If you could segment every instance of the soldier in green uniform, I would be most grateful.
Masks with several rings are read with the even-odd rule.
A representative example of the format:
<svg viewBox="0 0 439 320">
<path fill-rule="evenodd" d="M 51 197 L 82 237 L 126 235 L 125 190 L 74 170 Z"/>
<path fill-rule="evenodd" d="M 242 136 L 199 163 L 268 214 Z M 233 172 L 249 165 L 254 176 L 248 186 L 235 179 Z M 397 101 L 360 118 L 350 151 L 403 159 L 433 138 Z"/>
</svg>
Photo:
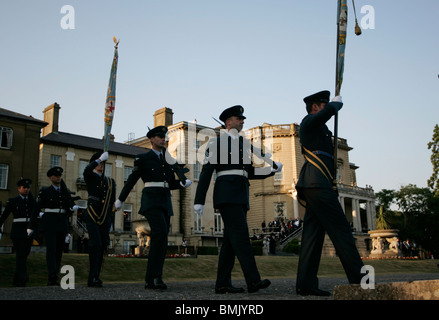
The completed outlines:
<svg viewBox="0 0 439 320">
<path fill-rule="evenodd" d="M 114 219 L 114 213 L 113 209 L 116 196 L 116 184 L 114 179 L 104 176 L 104 163 L 108 158 L 108 152 L 98 152 L 91 157 L 90 162 L 85 169 L 83 175 L 87 186 L 88 194 L 87 209 L 83 216 L 89 235 L 88 247 L 89 251 L 89 263 L 90 265 L 88 283 L 88 287 L 102 287 L 102 282 L 100 275 L 105 250 L 110 242 L 109 234 L 112 223 Z"/>
<path fill-rule="evenodd" d="M 301 295 L 307 295 L 328 296 L 329 292 L 319 289 L 317 276 L 324 239 L 325 231 L 329 235 L 351 284 L 358 284 L 361 280 L 361 270 L 363 263 L 356 247 L 350 226 L 338 199 L 338 194 L 334 185 L 334 164 L 332 134 L 325 123 L 342 108 L 343 104 L 339 96 L 329 103 L 330 91 L 321 91 L 304 98 L 308 115 L 301 121 L 299 134 L 303 152 L 306 160 L 299 175 L 299 179 L 296 185 L 299 197 L 306 202 L 306 210 L 304 218 L 302 238 L 296 285 L 296 292 Z"/>
<path fill-rule="evenodd" d="M 46 260 L 48 271 L 48 286 L 59 285 L 58 279 L 64 244 L 66 234 L 69 232 L 69 216 L 78 209 L 73 200 L 70 192 L 61 177 L 63 172 L 62 167 L 53 167 L 47 171 L 47 176 L 51 182 L 51 186 L 42 188 L 39 192 L 32 215 L 30 225 L 31 233 L 35 230 L 39 219 L 41 219 L 39 226 L 39 230 L 43 232 L 45 238 L 46 248 Z"/>
<path fill-rule="evenodd" d="M 170 190 L 189 187 L 192 182 L 188 178 L 184 183 L 176 178 L 174 168 L 166 161 L 170 155 L 165 150 L 167 128 L 164 126 L 159 126 L 150 130 L 147 135 L 151 142 L 152 148 L 149 152 L 137 155 L 135 159 L 133 171 L 128 178 L 115 204 L 117 211 L 121 208 L 129 193 L 140 178 L 144 183 L 139 214 L 145 216 L 150 226 L 151 230 L 150 250 L 148 256 L 148 262 L 145 280 L 145 289 L 166 289 L 167 287 L 162 278 L 163 268 L 167 247 L 170 219 L 173 213 Z"/>
<path fill-rule="evenodd" d="M 277 169 L 269 169 L 263 174 L 256 174 L 251 158 L 251 147 L 249 143 L 245 143 L 243 137 L 239 135 L 244 123 L 243 107 L 238 105 L 225 109 L 220 116 L 220 120 L 225 123 L 225 131 L 218 137 L 210 140 L 206 152 L 207 156 L 200 175 L 193 207 L 197 213 L 201 215 L 204 207 L 206 194 L 214 171 L 216 171 L 216 179 L 213 194 L 213 202 L 214 208 L 219 210 L 224 223 L 224 236 L 218 263 L 217 278 L 215 286 L 215 292 L 220 294 L 225 293 L 243 293 L 245 289 L 232 286 L 231 273 L 237 256 L 246 280 L 248 292 L 254 292 L 267 287 L 272 283 L 267 279 L 261 280 L 251 246 L 246 214 L 249 209 L 249 179 L 264 179 L 281 170 L 283 166 L 277 162 Z"/>
<path fill-rule="evenodd" d="M 16 268 L 13 283 L 14 286 L 24 287 L 28 280 L 27 265 L 27 259 L 29 255 L 33 241 L 32 237 L 28 235 L 28 227 L 33 209 L 35 205 L 35 200 L 30 190 L 32 181 L 30 179 L 22 178 L 17 182 L 19 196 L 11 198 L 7 201 L 4 212 L 0 218 L 0 228 L 11 213 L 13 214 L 13 220 L 10 237 L 12 239 L 16 255 Z"/>
</svg>

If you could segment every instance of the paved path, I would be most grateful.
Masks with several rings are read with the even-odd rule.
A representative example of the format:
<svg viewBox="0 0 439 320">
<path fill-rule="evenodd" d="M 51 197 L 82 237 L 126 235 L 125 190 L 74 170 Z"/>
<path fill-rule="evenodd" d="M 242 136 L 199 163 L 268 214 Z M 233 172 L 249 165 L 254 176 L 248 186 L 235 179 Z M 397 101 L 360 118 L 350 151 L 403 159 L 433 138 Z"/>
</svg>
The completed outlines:
<svg viewBox="0 0 439 320">
<path fill-rule="evenodd" d="M 0 301 L 11 300 L 150 300 L 154 301 L 161 300 L 178 300 L 182 301 L 193 300 L 241 300 L 245 301 L 288 300 L 333 300 L 333 296 L 327 297 L 316 297 L 312 296 L 304 297 L 300 296 L 295 293 L 295 279 L 271 279 L 272 284 L 269 288 L 261 290 L 255 293 L 229 294 L 214 294 L 214 281 L 180 282 L 167 282 L 168 289 L 163 291 L 151 290 L 144 290 L 144 283 L 132 283 L 106 284 L 101 288 L 90 288 L 85 285 L 76 285 L 74 289 L 63 289 L 59 287 L 37 287 L 15 288 L 0 288 Z M 433 273 L 429 274 L 396 274 L 376 277 L 376 283 L 439 279 L 439 273 Z M 334 286 L 348 284 L 347 279 L 342 278 L 320 278 L 320 288 L 324 290 L 333 291 Z M 234 280 L 234 286 L 240 286 L 245 287 L 245 282 L 242 280 Z"/>
</svg>

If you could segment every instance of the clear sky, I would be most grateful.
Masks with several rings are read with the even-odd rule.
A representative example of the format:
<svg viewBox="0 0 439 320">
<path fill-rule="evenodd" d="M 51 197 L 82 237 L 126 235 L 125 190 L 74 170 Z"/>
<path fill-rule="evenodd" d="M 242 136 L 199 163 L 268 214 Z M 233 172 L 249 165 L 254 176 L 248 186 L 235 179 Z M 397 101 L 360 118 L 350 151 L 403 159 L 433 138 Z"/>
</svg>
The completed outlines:
<svg viewBox="0 0 439 320">
<path fill-rule="evenodd" d="M 306 113 L 302 97 L 327 88 L 333 95 L 335 86 L 336 0 L 176 0 L 110 1 L 60 0 L 28 1 L 15 0 L 0 2 L 0 107 L 41 119 L 43 108 L 55 102 L 60 104 L 60 131 L 101 138 L 104 132 L 103 116 L 114 45 L 112 37 L 120 38 L 115 116 L 112 131 L 118 142 L 126 141 L 130 132 L 137 138 L 146 135 L 148 125 L 152 129 L 154 111 L 165 106 L 173 109 L 175 122 L 197 120 L 198 124 L 215 127 L 212 116 L 218 117 L 222 110 L 233 105 L 240 104 L 245 107 L 246 129 L 266 123 L 275 124 L 299 123 Z M 349 14 L 344 80 L 341 92 L 344 104 L 339 116 L 339 136 L 346 138 L 353 149 L 350 153 L 350 161 L 358 166 L 357 177 L 359 186 L 372 185 L 375 191 L 395 189 L 410 183 L 426 188 L 432 169 L 427 143 L 432 139 L 434 125 L 439 123 L 438 92 L 439 87 L 438 0 L 355 0 L 358 21 L 374 28 L 364 29 L 360 37 L 355 36 L 352 2 L 348 0 Z M 74 7 L 74 18 L 71 12 L 60 12 L 64 4 Z M 374 8 L 374 16 L 368 11 L 360 12 L 368 6 Z M 74 23 L 75 29 L 65 29 Z M 332 131 L 333 121 L 327 124 Z"/>
</svg>

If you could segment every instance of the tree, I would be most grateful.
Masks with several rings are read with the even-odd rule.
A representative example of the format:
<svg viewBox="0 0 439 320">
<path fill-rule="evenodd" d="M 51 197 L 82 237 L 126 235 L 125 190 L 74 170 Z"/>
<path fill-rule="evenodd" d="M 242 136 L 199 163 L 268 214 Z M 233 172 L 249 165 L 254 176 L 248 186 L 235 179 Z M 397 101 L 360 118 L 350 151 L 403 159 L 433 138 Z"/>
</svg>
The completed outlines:
<svg viewBox="0 0 439 320">
<path fill-rule="evenodd" d="M 433 172 L 431 176 L 428 180 L 427 183 L 429 187 L 433 190 L 434 194 L 435 197 L 439 197 L 439 127 L 436 123 L 433 133 L 432 141 L 428 143 L 428 149 L 431 149 L 432 153 L 431 158 L 431 162 L 433 166 Z"/>
<path fill-rule="evenodd" d="M 389 210 L 391 205 L 394 204 L 395 200 L 395 196 L 396 194 L 395 190 L 382 189 L 381 191 L 376 193 L 377 205 L 378 208 L 383 206 L 383 211 L 385 212 Z"/>
<path fill-rule="evenodd" d="M 435 256 L 439 256 L 439 197 L 435 197 L 433 191 L 429 188 L 420 188 L 412 184 L 402 187 L 397 191 L 384 189 L 376 193 L 378 210 L 377 215 L 377 227 L 379 229 L 380 219 L 389 224 L 391 229 L 396 229 L 400 230 L 399 235 L 401 239 L 410 239 L 414 241 L 425 250 L 432 252 Z M 391 204 L 396 204 L 399 210 L 389 210 Z"/>
</svg>

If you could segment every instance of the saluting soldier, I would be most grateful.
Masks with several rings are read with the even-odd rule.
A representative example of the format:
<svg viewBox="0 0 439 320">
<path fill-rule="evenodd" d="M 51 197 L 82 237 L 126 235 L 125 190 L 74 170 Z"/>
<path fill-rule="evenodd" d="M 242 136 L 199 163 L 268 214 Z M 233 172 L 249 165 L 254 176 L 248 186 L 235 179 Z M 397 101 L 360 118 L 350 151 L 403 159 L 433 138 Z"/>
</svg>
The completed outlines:
<svg viewBox="0 0 439 320">
<path fill-rule="evenodd" d="M 32 181 L 31 179 L 21 178 L 17 183 L 18 191 L 19 195 L 14 198 L 10 198 L 7 202 L 3 214 L 0 218 L 0 228 L 11 213 L 13 214 L 13 220 L 10 237 L 12 239 L 16 254 L 16 268 L 13 283 L 14 286 L 24 287 L 28 280 L 27 265 L 27 261 L 31 248 L 33 240 L 28 234 L 28 227 L 33 209 L 35 205 L 35 200 L 30 190 Z"/>
<path fill-rule="evenodd" d="M 301 170 L 296 186 L 299 197 L 306 202 L 306 210 L 303 223 L 303 230 L 296 285 L 296 292 L 301 295 L 307 295 L 328 296 L 330 292 L 319 289 L 317 276 L 324 239 L 325 231 L 329 235 L 351 284 L 358 284 L 361 280 L 361 270 L 363 263 L 356 247 L 350 226 L 338 199 L 338 194 L 334 185 L 334 164 L 332 134 L 325 123 L 342 108 L 343 104 L 340 96 L 336 97 L 329 103 L 330 91 L 321 91 L 304 98 L 308 115 L 304 117 L 300 125 L 300 140 L 306 161 Z"/>
<path fill-rule="evenodd" d="M 90 266 L 88 282 L 88 287 L 102 287 L 102 281 L 100 278 L 100 274 L 105 251 L 110 242 L 109 234 L 114 217 L 114 213 L 113 209 L 116 196 L 116 184 L 114 179 L 104 176 L 104 168 L 105 162 L 108 158 L 108 152 L 98 152 L 91 157 L 90 162 L 85 169 L 83 175 L 87 186 L 88 194 L 87 210 L 83 215 L 89 235 L 88 247 L 89 251 L 89 262 Z"/>
<path fill-rule="evenodd" d="M 121 208 L 129 193 L 140 177 L 144 184 L 144 188 L 142 192 L 141 205 L 139 214 L 145 216 L 149 223 L 151 230 L 150 250 L 148 256 L 148 262 L 145 280 L 145 289 L 166 289 L 167 287 L 162 278 L 163 268 L 167 247 L 170 219 L 173 213 L 170 190 L 189 187 L 192 182 L 188 178 L 185 183 L 175 178 L 175 172 L 172 166 L 165 160 L 171 157 L 165 150 L 167 128 L 164 126 L 159 126 L 150 130 L 147 135 L 151 142 L 152 148 L 149 152 L 137 155 L 135 159 L 133 171 L 128 178 L 115 204 L 117 211 Z"/>
<path fill-rule="evenodd" d="M 207 156 L 203 165 L 198 184 L 194 201 L 194 208 L 198 215 L 202 215 L 206 196 L 213 173 L 216 171 L 216 179 L 213 194 L 213 202 L 214 208 L 219 210 L 224 224 L 224 236 L 219 257 L 215 292 L 220 294 L 227 293 L 237 293 L 244 292 L 244 288 L 239 288 L 232 286 L 231 273 L 235 260 L 235 256 L 238 257 L 246 282 L 248 292 L 254 292 L 267 287 L 272 283 L 267 279 L 261 280 L 252 249 L 248 229 L 246 214 L 249 209 L 249 179 L 264 179 L 283 169 L 281 163 L 276 163 L 277 169 L 269 168 L 269 172 L 264 174 L 256 174 L 251 158 L 251 147 L 249 143 L 245 144 L 243 138 L 239 133 L 242 129 L 246 118 L 243 114 L 244 110 L 242 106 L 238 105 L 226 109 L 221 114 L 219 119 L 225 123 L 225 130 L 219 137 L 209 140 L 206 152 Z"/>
<path fill-rule="evenodd" d="M 48 285 L 59 285 L 58 279 L 64 244 L 66 234 L 69 232 L 69 216 L 78 209 L 73 200 L 70 192 L 61 177 L 63 172 L 62 167 L 53 167 L 47 171 L 47 176 L 51 182 L 51 186 L 42 188 L 39 192 L 36 202 L 37 202 L 32 215 L 30 227 L 32 233 L 36 228 L 38 218 L 42 219 L 38 227 L 42 231 L 44 235 L 46 243 L 46 260 L 48 271 Z"/>
</svg>

